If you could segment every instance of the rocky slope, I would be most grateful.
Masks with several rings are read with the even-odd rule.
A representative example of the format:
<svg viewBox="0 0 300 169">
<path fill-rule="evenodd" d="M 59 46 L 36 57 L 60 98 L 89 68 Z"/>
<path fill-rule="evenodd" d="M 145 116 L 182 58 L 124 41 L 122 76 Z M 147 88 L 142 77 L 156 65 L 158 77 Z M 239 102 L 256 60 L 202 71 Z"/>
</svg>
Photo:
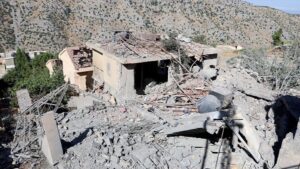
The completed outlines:
<svg viewBox="0 0 300 169">
<path fill-rule="evenodd" d="M 44 0 L 2 0 L 0 3 L 0 22 L 3 23 L 0 29 L 0 50 L 7 50 L 20 46 L 30 50 L 52 50 L 57 51 L 68 45 L 78 45 L 90 39 L 95 39 L 108 38 L 113 30 L 126 30 L 130 29 L 162 33 L 175 32 L 182 33 L 187 36 L 204 35 L 206 36 L 210 44 L 218 44 L 222 43 L 233 44 L 239 44 L 246 47 L 269 46 L 272 40 L 271 37 L 272 33 L 280 28 L 284 30 L 284 39 L 291 40 L 298 36 L 300 31 L 300 17 L 296 15 L 290 15 L 275 9 L 254 6 L 246 2 L 239 0 L 148 0 Z"/>
</svg>

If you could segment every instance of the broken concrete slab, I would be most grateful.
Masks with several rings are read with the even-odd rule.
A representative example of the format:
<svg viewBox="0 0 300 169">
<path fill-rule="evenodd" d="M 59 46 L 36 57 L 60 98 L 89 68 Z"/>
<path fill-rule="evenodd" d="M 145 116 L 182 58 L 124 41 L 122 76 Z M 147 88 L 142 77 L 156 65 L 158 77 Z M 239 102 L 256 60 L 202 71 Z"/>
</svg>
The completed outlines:
<svg viewBox="0 0 300 169">
<path fill-rule="evenodd" d="M 72 108 L 83 109 L 91 107 L 93 107 L 95 103 L 99 102 L 99 100 L 92 96 L 88 95 L 81 95 L 79 96 L 72 96 L 68 102 L 68 107 Z"/>
<path fill-rule="evenodd" d="M 60 139 L 58 130 L 55 119 L 53 110 L 49 112 L 45 113 L 41 118 L 41 121 L 44 132 L 44 135 L 42 139 L 42 150 L 46 157 L 49 163 L 52 165 L 56 164 L 60 159 L 63 154 L 63 151 Z"/>
<path fill-rule="evenodd" d="M 23 90 L 18 90 L 16 93 L 17 98 L 19 107 L 20 108 L 20 112 L 22 112 L 26 110 L 26 109 L 32 105 L 32 101 L 30 97 L 29 93 L 27 89 L 21 89 Z"/>
<path fill-rule="evenodd" d="M 142 147 L 131 152 L 131 155 L 137 159 L 141 162 L 143 163 L 149 156 L 157 152 L 157 149 L 148 147 L 145 145 L 142 146 Z"/>
<path fill-rule="evenodd" d="M 269 101 L 273 101 L 274 99 L 275 92 L 274 94 L 274 92 L 263 87 L 255 86 L 253 86 L 248 88 L 244 88 L 240 91 L 242 92 L 249 96 L 250 96 L 261 99 Z"/>
<path fill-rule="evenodd" d="M 177 146 L 188 146 L 193 147 L 204 148 L 206 143 L 206 141 L 207 140 L 198 138 L 192 137 L 185 137 L 181 136 L 177 137 L 173 137 L 168 139 L 172 139 L 167 141 Z"/>
<path fill-rule="evenodd" d="M 219 125 L 215 125 L 213 120 L 216 119 L 223 119 L 221 118 L 225 115 L 224 114 L 217 111 L 216 112 L 212 112 L 203 114 L 196 114 L 192 115 L 188 118 L 182 119 L 177 121 L 178 125 L 176 127 L 172 127 L 165 130 L 164 129 L 164 133 L 168 136 L 175 136 L 183 134 L 186 135 L 191 135 L 199 133 L 202 133 L 208 131 L 205 129 L 209 126 L 207 125 L 212 125 L 212 127 L 218 126 Z M 212 128 L 211 131 L 214 131 Z"/>
</svg>

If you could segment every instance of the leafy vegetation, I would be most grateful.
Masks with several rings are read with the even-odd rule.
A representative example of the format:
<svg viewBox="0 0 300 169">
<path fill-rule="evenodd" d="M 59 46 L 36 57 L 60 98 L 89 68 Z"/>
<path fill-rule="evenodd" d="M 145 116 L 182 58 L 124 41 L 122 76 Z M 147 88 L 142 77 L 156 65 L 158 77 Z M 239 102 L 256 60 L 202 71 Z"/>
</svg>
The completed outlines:
<svg viewBox="0 0 300 169">
<path fill-rule="evenodd" d="M 25 88 L 29 90 L 31 97 L 35 97 L 46 94 L 60 85 L 64 84 L 64 79 L 62 71 L 58 69 L 54 73 L 50 78 L 48 70 L 45 65 L 48 60 L 56 58 L 56 56 L 50 53 L 44 53 L 37 56 L 31 61 L 25 53 L 24 50 L 18 49 L 16 53 L 15 63 L 16 67 L 15 69 L 9 71 L 3 78 L 3 84 L 7 85 L 10 96 L 15 96 L 15 92 L 20 89 Z"/>
<path fill-rule="evenodd" d="M 283 42 L 281 38 L 283 33 L 282 29 L 280 28 L 279 30 L 275 32 L 272 36 L 273 41 L 273 45 L 277 46 L 282 45 L 283 45 Z"/>
</svg>

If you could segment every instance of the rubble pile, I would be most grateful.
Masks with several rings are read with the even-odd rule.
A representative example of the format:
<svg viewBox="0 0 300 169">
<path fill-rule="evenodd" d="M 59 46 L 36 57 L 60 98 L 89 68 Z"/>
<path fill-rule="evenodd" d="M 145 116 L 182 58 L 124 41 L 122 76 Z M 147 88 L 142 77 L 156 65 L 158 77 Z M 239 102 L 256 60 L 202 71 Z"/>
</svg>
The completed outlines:
<svg viewBox="0 0 300 169">
<path fill-rule="evenodd" d="M 173 77 L 173 81 L 155 85 L 149 84 L 146 88 L 145 95 L 140 95 L 131 100 L 119 102 L 104 89 L 101 93 L 85 92 L 70 98 L 65 112 L 55 113 L 55 120 L 58 126 L 51 126 L 58 129 L 57 133 L 61 140 L 63 154 L 52 167 L 57 168 L 130 168 L 159 168 L 164 169 L 183 168 L 187 169 L 198 168 L 241 168 L 245 169 L 260 168 L 272 168 L 295 167 L 300 163 L 299 151 L 300 136 L 296 126 L 299 125 L 299 98 L 295 96 L 282 97 L 259 82 L 251 72 L 240 68 L 226 68 L 218 69 L 216 60 L 212 60 L 214 66 L 208 66 L 207 70 L 202 70 Z M 40 161 L 39 166 L 43 168 L 50 168 L 46 162 Z M 33 102 L 33 106 L 38 104 Z"/>
</svg>

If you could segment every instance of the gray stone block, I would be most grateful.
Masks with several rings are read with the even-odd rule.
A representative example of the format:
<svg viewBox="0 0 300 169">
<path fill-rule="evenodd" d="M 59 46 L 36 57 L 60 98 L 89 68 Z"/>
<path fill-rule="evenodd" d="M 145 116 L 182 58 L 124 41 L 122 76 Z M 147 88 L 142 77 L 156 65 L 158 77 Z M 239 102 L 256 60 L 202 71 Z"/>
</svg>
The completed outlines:
<svg viewBox="0 0 300 169">
<path fill-rule="evenodd" d="M 44 132 L 45 133 L 42 140 L 42 150 L 46 157 L 49 163 L 52 165 L 56 164 L 60 159 L 63 154 L 63 151 L 60 139 L 58 130 L 54 116 L 54 112 L 52 111 L 46 113 L 41 117 L 41 121 Z"/>
</svg>

